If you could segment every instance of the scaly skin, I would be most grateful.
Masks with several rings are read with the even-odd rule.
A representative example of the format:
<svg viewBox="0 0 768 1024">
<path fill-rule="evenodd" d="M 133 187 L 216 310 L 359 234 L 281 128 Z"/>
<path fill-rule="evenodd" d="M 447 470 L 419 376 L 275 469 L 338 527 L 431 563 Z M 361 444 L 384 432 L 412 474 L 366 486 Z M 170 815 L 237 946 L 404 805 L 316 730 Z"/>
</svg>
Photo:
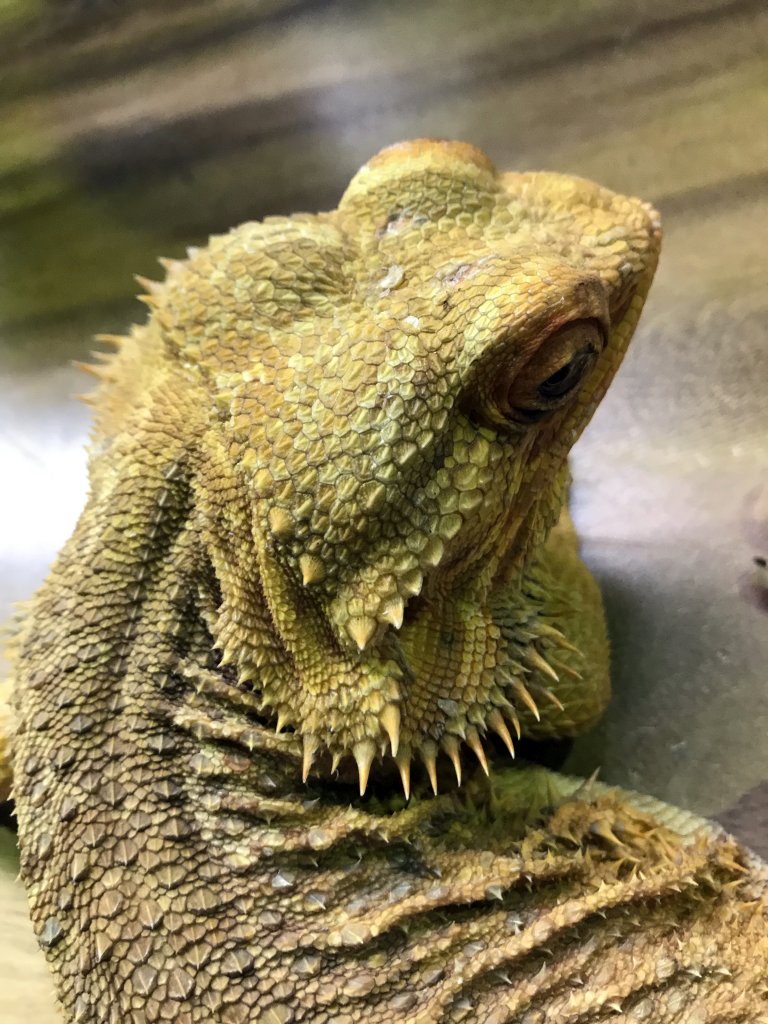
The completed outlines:
<svg viewBox="0 0 768 1024">
<path fill-rule="evenodd" d="M 608 697 L 607 651 L 600 602 L 564 512 L 568 452 L 608 386 L 636 324 L 657 260 L 660 227 L 654 210 L 582 180 L 553 174 L 498 174 L 482 153 L 462 144 L 421 141 L 386 150 L 360 170 L 334 212 L 246 224 L 169 267 L 164 284 L 147 283 L 152 314 L 99 370 L 88 506 L 29 612 L 17 643 L 15 781 L 24 879 L 36 932 L 47 953 L 67 1021 L 356 1024 L 360 1022 L 515 1021 L 755 1021 L 767 1019 L 765 870 L 727 837 L 683 814 L 537 770 L 505 766 L 517 729 L 532 735 L 572 735 L 598 717 Z"/>
</svg>

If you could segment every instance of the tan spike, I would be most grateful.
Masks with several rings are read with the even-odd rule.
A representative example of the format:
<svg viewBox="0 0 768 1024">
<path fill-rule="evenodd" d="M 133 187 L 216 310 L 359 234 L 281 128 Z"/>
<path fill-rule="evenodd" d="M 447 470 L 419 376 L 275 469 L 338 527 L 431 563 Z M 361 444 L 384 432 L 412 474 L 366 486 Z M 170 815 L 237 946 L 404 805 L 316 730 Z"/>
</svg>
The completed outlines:
<svg viewBox="0 0 768 1024">
<path fill-rule="evenodd" d="M 401 627 L 403 622 L 404 608 L 404 603 L 401 598 L 393 598 L 386 603 L 380 615 L 380 618 L 391 625 L 398 631 Z"/>
<path fill-rule="evenodd" d="M 391 703 L 385 707 L 380 716 L 380 721 L 390 741 L 392 756 L 396 757 L 398 752 L 400 736 L 401 715 L 399 707 L 395 704 Z"/>
<path fill-rule="evenodd" d="M 539 637 L 553 640 L 558 647 L 576 654 L 582 654 L 581 650 L 570 642 L 560 630 L 548 624 L 541 622 L 536 622 L 533 628 Z"/>
<path fill-rule="evenodd" d="M 275 734 L 280 734 L 285 727 L 288 723 L 288 717 L 283 710 L 278 711 L 277 721 L 275 729 Z"/>
<path fill-rule="evenodd" d="M 396 760 L 400 774 L 404 793 L 406 800 L 410 800 L 411 778 L 411 752 L 410 747 L 402 746 L 399 751 Z"/>
<path fill-rule="evenodd" d="M 421 572 L 417 570 L 412 570 L 401 575 L 399 583 L 402 591 L 410 596 L 416 596 L 420 593 L 423 583 L 423 576 Z"/>
<path fill-rule="evenodd" d="M 530 685 L 535 694 L 540 694 L 557 708 L 561 711 L 565 710 L 564 706 L 556 695 L 546 687 L 538 685 L 534 686 Z"/>
<path fill-rule="evenodd" d="M 306 783 L 308 778 L 313 760 L 318 747 L 318 738 L 311 734 L 305 734 L 303 738 L 302 782 Z"/>
<path fill-rule="evenodd" d="M 375 744 L 370 740 L 365 740 L 356 744 L 353 749 L 353 753 L 358 767 L 359 777 L 359 788 L 360 796 L 364 795 L 367 788 L 371 766 L 376 752 Z"/>
<path fill-rule="evenodd" d="M 289 513 L 284 509 L 278 506 L 274 506 L 269 509 L 268 516 L 269 527 L 272 533 L 278 537 L 284 536 L 292 532 L 294 525 L 293 520 Z"/>
<path fill-rule="evenodd" d="M 529 646 L 526 651 L 524 659 L 527 665 L 535 669 L 548 676 L 556 682 L 558 682 L 559 678 L 556 672 L 551 666 L 533 646 Z"/>
<path fill-rule="evenodd" d="M 94 377 L 99 380 L 103 380 L 104 376 L 102 368 L 86 362 L 73 360 L 71 364 L 74 368 L 87 374 Z"/>
<path fill-rule="evenodd" d="M 475 754 L 486 776 L 489 776 L 489 768 L 485 752 L 477 730 L 473 727 L 467 730 L 466 741 Z"/>
<path fill-rule="evenodd" d="M 119 349 L 124 344 L 127 339 L 126 336 L 122 336 L 111 334 L 103 333 L 94 335 L 94 340 L 100 343 L 111 345 Z"/>
<path fill-rule="evenodd" d="M 337 772 L 342 756 L 341 752 L 334 751 L 332 755 L 331 768 L 331 773 L 334 774 Z"/>
<path fill-rule="evenodd" d="M 593 792 L 594 785 L 598 780 L 601 769 L 599 765 L 591 774 L 590 776 L 582 781 L 572 796 L 573 799 L 582 799 L 587 802 L 592 801 L 594 797 Z"/>
<path fill-rule="evenodd" d="M 490 728 L 501 738 L 513 759 L 515 755 L 514 743 L 501 713 L 498 709 L 494 709 L 487 718 L 487 722 Z"/>
<path fill-rule="evenodd" d="M 225 667 L 236 662 L 236 655 L 234 649 L 225 647 L 219 660 L 219 667 Z"/>
<path fill-rule="evenodd" d="M 364 651 L 376 631 L 376 621 L 368 616 L 354 616 L 347 622 L 347 631 L 358 647 L 360 651 Z"/>
<path fill-rule="evenodd" d="M 428 774 L 433 792 L 436 795 L 438 791 L 436 765 L 437 748 L 435 743 L 430 740 L 426 740 L 419 749 L 420 753 Z"/>
<path fill-rule="evenodd" d="M 540 714 L 535 701 L 530 693 L 522 681 L 515 679 L 510 683 L 516 694 L 532 713 L 538 722 L 540 720 Z"/>
<path fill-rule="evenodd" d="M 505 706 L 504 711 L 505 716 L 512 722 L 515 733 L 518 740 L 521 740 L 521 728 L 518 716 L 516 710 L 512 707 L 506 708 Z"/>
<path fill-rule="evenodd" d="M 147 293 L 141 293 L 136 295 L 136 299 L 152 309 L 156 308 L 158 304 L 158 300 L 154 295 Z"/>
<path fill-rule="evenodd" d="M 152 295 L 156 295 L 162 291 L 163 286 L 162 282 L 154 281 L 141 275 L 135 274 L 134 278 L 139 285 L 148 293 Z"/>
<path fill-rule="evenodd" d="M 621 847 L 625 845 L 612 829 L 609 823 L 604 819 L 593 823 L 590 827 L 590 832 L 604 839 L 613 845 Z"/>
<path fill-rule="evenodd" d="M 446 733 L 441 742 L 442 747 L 448 755 L 453 765 L 458 785 L 461 786 L 462 776 L 462 770 L 460 754 L 460 745 L 458 739 L 454 736 Z"/>
<path fill-rule="evenodd" d="M 561 672 L 579 681 L 583 680 L 583 676 L 580 672 L 556 658 L 551 658 L 550 661 L 551 665 Z"/>
<path fill-rule="evenodd" d="M 326 575 L 325 567 L 320 559 L 313 555 L 305 553 L 300 556 L 299 561 L 299 566 L 302 573 L 302 580 L 304 587 L 321 581 Z"/>
<path fill-rule="evenodd" d="M 531 627 L 539 636 L 550 638 L 559 642 L 566 638 L 560 629 L 538 619 Z"/>
</svg>

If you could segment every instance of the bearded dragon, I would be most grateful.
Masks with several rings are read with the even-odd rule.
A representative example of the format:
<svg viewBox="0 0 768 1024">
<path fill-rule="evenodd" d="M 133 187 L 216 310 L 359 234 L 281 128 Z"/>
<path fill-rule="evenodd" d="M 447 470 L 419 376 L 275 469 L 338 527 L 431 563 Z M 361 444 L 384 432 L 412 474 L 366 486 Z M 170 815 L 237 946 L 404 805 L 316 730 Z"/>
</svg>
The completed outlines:
<svg viewBox="0 0 768 1024">
<path fill-rule="evenodd" d="M 579 555 L 567 513 L 568 455 L 622 360 L 651 283 L 660 245 L 659 217 L 650 206 L 574 177 L 551 173 L 498 173 L 484 154 L 466 144 L 421 140 L 385 149 L 358 172 L 334 212 L 246 223 L 167 266 L 163 283 L 143 281 L 151 316 L 98 365 L 88 503 L 75 530 L 29 610 L 16 643 L 14 763 L 22 873 L 37 937 L 47 955 L 66 1022 L 324 1024 L 428 1022 L 768 1021 L 766 868 L 734 841 L 698 819 L 639 796 L 510 764 L 519 736 L 571 736 L 595 722 L 608 701 L 608 651 L 599 593 Z"/>
</svg>

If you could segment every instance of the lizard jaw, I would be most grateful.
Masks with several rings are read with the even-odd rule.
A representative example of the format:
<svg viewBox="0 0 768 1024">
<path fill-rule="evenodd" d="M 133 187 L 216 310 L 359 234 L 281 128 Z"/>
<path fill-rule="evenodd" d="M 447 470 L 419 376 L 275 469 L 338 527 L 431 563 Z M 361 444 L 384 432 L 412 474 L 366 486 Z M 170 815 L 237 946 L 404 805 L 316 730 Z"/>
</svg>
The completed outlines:
<svg viewBox="0 0 768 1024">
<path fill-rule="evenodd" d="M 574 670 L 555 656 L 575 650 L 558 630 L 542 620 L 534 609 L 525 622 L 524 638 L 515 640 L 515 629 L 495 626 L 482 618 L 461 639 L 465 666 L 457 672 L 450 657 L 439 662 L 424 635 L 446 630 L 426 616 L 417 631 L 410 622 L 396 635 L 392 629 L 383 643 L 355 658 L 332 657 L 329 649 L 322 658 L 296 659 L 305 674 L 289 680 L 282 671 L 252 665 L 247 658 L 238 665 L 240 684 L 253 681 L 261 688 L 261 704 L 278 733 L 291 726 L 301 744 L 301 776 L 304 783 L 315 770 L 335 772 L 344 758 L 353 760 L 357 768 L 360 796 L 365 794 L 375 764 L 381 760 L 395 761 L 406 798 L 410 796 L 412 763 L 421 761 L 435 793 L 438 789 L 438 758 L 444 754 L 452 765 L 458 786 L 462 784 L 462 752 L 469 749 L 486 775 L 490 771 L 484 743 L 491 733 L 498 736 L 512 757 L 527 723 L 539 722 L 544 701 L 552 705 L 552 714 L 563 712 L 562 704 L 545 683 L 558 681 L 557 667 L 574 675 Z M 479 636 L 496 639 L 493 652 L 474 643 Z M 427 662 L 432 670 L 428 677 L 423 673 Z M 428 685 L 419 687 L 418 680 L 426 678 Z M 486 667 L 492 656 L 494 668 Z"/>
</svg>

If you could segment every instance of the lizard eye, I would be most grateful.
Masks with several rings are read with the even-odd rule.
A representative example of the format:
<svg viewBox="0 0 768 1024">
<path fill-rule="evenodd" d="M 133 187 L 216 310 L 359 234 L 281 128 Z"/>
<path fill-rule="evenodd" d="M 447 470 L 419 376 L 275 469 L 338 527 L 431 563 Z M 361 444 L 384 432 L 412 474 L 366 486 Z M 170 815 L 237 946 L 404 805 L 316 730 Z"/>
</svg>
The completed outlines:
<svg viewBox="0 0 768 1024">
<path fill-rule="evenodd" d="M 564 326 L 550 336 L 509 384 L 502 403 L 507 418 L 524 423 L 536 422 L 552 411 L 562 406 L 577 389 L 594 365 L 603 346 L 603 335 L 600 325 L 595 320 L 580 320 Z"/>
<path fill-rule="evenodd" d="M 586 371 L 591 364 L 594 351 L 591 347 L 585 347 L 573 355 L 570 360 L 553 373 L 538 386 L 538 395 L 546 401 L 563 397 L 570 393 L 580 382 Z"/>
</svg>

